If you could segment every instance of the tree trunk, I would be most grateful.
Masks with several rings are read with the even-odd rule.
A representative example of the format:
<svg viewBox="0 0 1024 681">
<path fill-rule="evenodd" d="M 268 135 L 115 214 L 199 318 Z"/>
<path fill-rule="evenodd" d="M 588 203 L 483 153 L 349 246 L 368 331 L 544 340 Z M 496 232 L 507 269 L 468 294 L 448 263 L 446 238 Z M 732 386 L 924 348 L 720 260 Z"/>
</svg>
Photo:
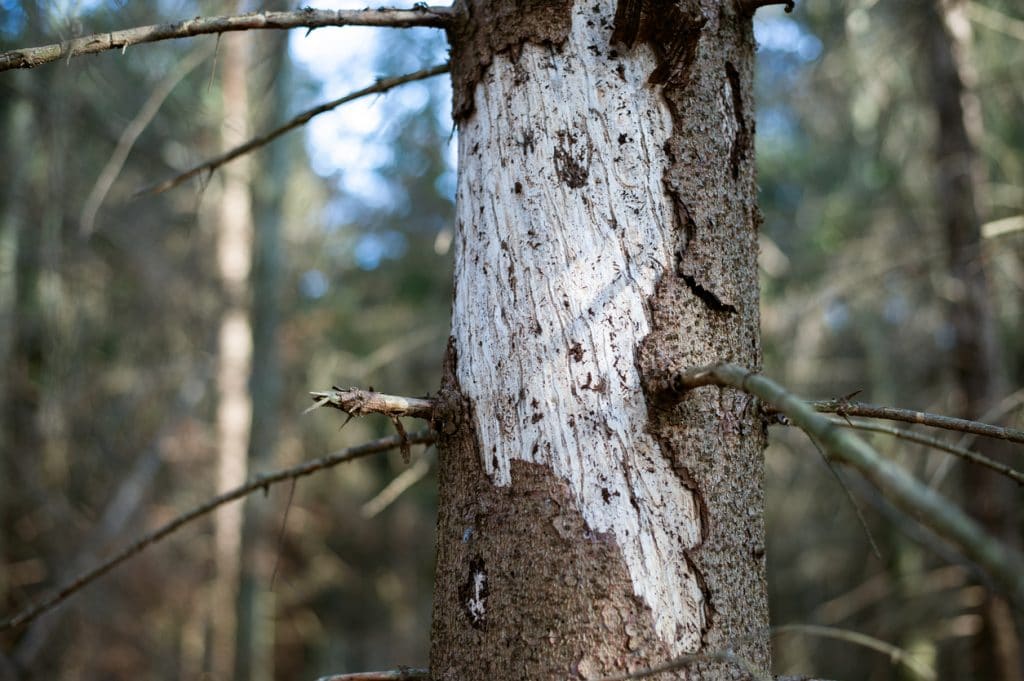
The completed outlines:
<svg viewBox="0 0 1024 681">
<path fill-rule="evenodd" d="M 970 29 L 963 0 L 926 3 L 923 26 L 931 103 L 937 118 L 936 143 L 936 208 L 949 253 L 950 300 L 948 314 L 955 336 L 951 362 L 965 417 L 980 420 L 1004 390 L 1000 355 L 981 238 L 981 212 L 978 188 L 983 185 L 976 144 L 982 137 L 980 104 L 970 89 L 972 78 L 966 54 L 969 45 Z M 1020 681 L 1024 676 L 1019 627 L 1006 600 L 990 593 L 983 607 L 983 630 L 975 642 L 973 674 L 979 678 Z M 1019 507 L 1020 490 L 1012 481 L 988 469 L 969 465 L 962 474 L 966 508 L 989 532 L 1011 546 L 1020 547 Z M 981 441 L 975 446 L 986 455 L 1012 466 L 1015 452 L 1006 443 Z"/>
<path fill-rule="evenodd" d="M 769 667 L 764 562 L 762 463 L 765 429 L 752 400 L 733 390 L 701 388 L 679 404 L 654 404 L 644 395 L 644 379 L 660 369 L 732 361 L 755 367 L 760 363 L 751 81 L 754 46 L 750 17 L 729 0 L 690 0 L 675 3 L 465 0 L 451 37 L 455 119 L 460 129 L 453 329 L 445 371 L 439 530 L 431 667 L 435 679 L 593 678 L 642 668 L 685 653 L 733 651 L 762 670 Z M 736 669 L 710 662 L 691 666 L 691 678 L 730 678 Z"/>
<path fill-rule="evenodd" d="M 278 336 L 283 252 L 280 226 L 283 219 L 283 201 L 290 163 L 287 146 L 279 144 L 269 146 L 256 188 L 255 254 L 252 276 L 253 355 L 251 376 L 252 422 L 248 461 L 255 470 L 268 470 L 274 466 L 281 390 L 281 375 Z M 275 671 L 274 654 L 276 598 L 272 583 L 280 549 L 277 545 L 279 507 L 259 497 L 246 500 L 242 552 L 244 562 L 239 603 L 239 629 L 235 681 L 271 681 Z M 288 37 L 282 34 L 270 39 L 264 51 L 268 67 L 260 86 L 272 93 L 268 108 L 261 117 L 266 128 L 286 117 L 293 84 L 288 76 L 287 53 Z"/>
<path fill-rule="evenodd" d="M 217 492 L 222 493 L 243 483 L 247 473 L 247 461 L 252 415 L 252 404 L 249 386 L 252 358 L 252 334 L 249 309 L 249 275 L 252 261 L 253 227 L 251 184 L 251 159 L 244 157 L 224 167 L 217 225 L 217 263 L 226 299 L 218 339 L 217 406 Z M 211 671 L 217 679 L 234 679 L 237 623 L 236 607 L 239 589 L 243 506 L 236 504 L 221 507 L 214 516 L 214 534 L 215 578 L 211 586 Z M 221 39 L 223 121 L 221 127 L 222 144 L 226 150 L 239 145 L 249 138 L 249 105 L 247 78 L 251 65 L 247 35 L 225 35 Z"/>
</svg>

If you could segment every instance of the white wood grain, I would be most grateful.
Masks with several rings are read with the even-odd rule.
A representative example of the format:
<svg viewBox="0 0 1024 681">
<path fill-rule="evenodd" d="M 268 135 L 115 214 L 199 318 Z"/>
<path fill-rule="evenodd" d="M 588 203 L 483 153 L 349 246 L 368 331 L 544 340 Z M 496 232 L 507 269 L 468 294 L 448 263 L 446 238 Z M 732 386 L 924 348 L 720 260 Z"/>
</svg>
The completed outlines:
<svg viewBox="0 0 1024 681">
<path fill-rule="evenodd" d="M 500 54 L 475 90 L 476 111 L 460 128 L 455 295 L 453 323 L 461 388 L 473 402 L 485 469 L 496 486 L 509 485 L 512 459 L 548 465 L 568 483 L 591 533 L 580 540 L 617 542 L 637 594 L 650 607 L 659 636 L 677 653 L 698 651 L 705 624 L 704 597 L 683 553 L 700 542 L 700 517 L 692 494 L 672 471 L 657 442 L 645 432 L 647 410 L 634 355 L 648 328 L 646 301 L 660 276 L 673 267 L 672 205 L 661 184 L 667 160 L 662 148 L 671 131 L 671 117 L 657 90 L 646 83 L 655 63 L 646 46 L 617 59 L 608 57 L 613 2 L 576 3 L 571 38 L 561 50 L 526 44 L 516 64 Z"/>
</svg>

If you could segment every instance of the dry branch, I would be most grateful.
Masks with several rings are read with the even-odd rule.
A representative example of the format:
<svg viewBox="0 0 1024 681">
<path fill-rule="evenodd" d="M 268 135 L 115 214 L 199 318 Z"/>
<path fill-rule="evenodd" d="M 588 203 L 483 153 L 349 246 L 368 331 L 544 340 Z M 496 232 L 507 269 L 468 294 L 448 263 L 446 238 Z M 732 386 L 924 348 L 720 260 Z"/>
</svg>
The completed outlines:
<svg viewBox="0 0 1024 681">
<path fill-rule="evenodd" d="M 448 72 L 449 68 L 448 64 L 441 64 L 426 69 L 396 77 L 379 79 L 372 85 L 312 108 L 296 116 L 281 126 L 263 135 L 257 137 L 216 157 L 160 183 L 136 192 L 136 196 L 148 193 L 159 193 L 172 189 L 185 181 L 202 173 L 212 173 L 221 166 L 235 159 L 267 144 L 286 133 L 303 125 L 316 116 L 334 109 L 341 105 L 372 94 L 381 94 L 403 84 L 425 79 Z"/>
<path fill-rule="evenodd" d="M 123 131 L 113 152 L 95 182 L 82 208 L 79 220 L 79 230 L 82 235 L 90 235 L 93 231 L 98 211 L 122 169 L 136 141 L 157 114 L 163 103 L 177 85 L 182 80 L 204 60 L 215 51 L 208 45 L 196 49 L 179 62 L 175 71 L 164 78 L 153 91 L 137 114 Z"/>
<path fill-rule="evenodd" d="M 796 397 L 766 377 L 733 364 L 722 364 L 713 366 L 668 373 L 649 382 L 654 393 L 666 396 L 683 394 L 691 389 L 709 385 L 728 386 L 756 396 L 769 407 L 783 414 L 820 444 L 830 458 L 856 469 L 875 486 L 887 494 L 896 505 L 919 520 L 942 537 L 959 546 L 966 556 L 978 563 L 1003 588 L 1018 607 L 1024 608 L 1024 558 L 1015 550 L 997 541 L 947 499 L 915 479 L 901 468 L 884 458 L 857 436 L 843 429 L 815 411 L 815 406 Z"/>
<path fill-rule="evenodd" d="M 430 678 L 429 670 L 416 668 L 403 668 L 395 670 L 346 674 L 328 676 L 319 678 L 317 681 L 416 681 Z"/>
<path fill-rule="evenodd" d="M 402 445 L 402 438 L 394 436 L 379 439 L 332 453 L 287 469 L 258 475 L 245 484 L 215 497 L 168 522 L 137 540 L 101 564 L 81 575 L 48 597 L 30 606 L 14 616 L 0 623 L 0 632 L 26 624 L 53 608 L 81 589 L 154 543 L 169 535 L 184 525 L 209 513 L 223 505 L 242 498 L 258 490 L 267 490 L 272 485 L 285 480 L 293 480 L 342 463 L 393 449 Z M 413 444 L 426 444 L 434 442 L 434 435 L 428 431 L 407 436 L 406 441 Z"/>
<path fill-rule="evenodd" d="M 833 413 L 842 416 L 853 416 L 898 421 L 994 438 L 1024 444 L 1024 431 L 958 418 L 931 413 L 838 399 L 837 400 L 814 401 L 809 404 L 818 412 Z"/>
<path fill-rule="evenodd" d="M 398 499 L 403 493 L 425 477 L 429 473 L 431 465 L 427 457 L 421 457 L 411 466 L 403 471 L 386 485 L 380 492 L 362 506 L 360 510 L 361 516 L 365 519 L 370 519 L 379 514 Z"/>
<path fill-rule="evenodd" d="M 816 625 L 790 624 L 772 628 L 773 635 L 784 634 L 802 634 L 839 640 L 870 649 L 888 656 L 893 663 L 902 664 L 918 676 L 929 681 L 934 681 L 937 677 L 936 671 L 929 665 L 916 659 L 906 650 L 866 634 L 846 629 Z"/>
<path fill-rule="evenodd" d="M 418 398 L 390 395 L 357 388 L 342 389 L 335 386 L 331 391 L 318 391 L 309 393 L 318 406 L 329 406 L 340 410 L 353 417 L 376 413 L 394 417 L 409 417 L 431 419 L 433 415 L 434 401 L 428 398 Z"/>
<path fill-rule="evenodd" d="M 174 23 L 138 27 L 77 38 L 65 42 L 30 48 L 24 48 L 0 53 L 0 71 L 34 67 L 61 59 L 117 49 L 125 50 L 130 45 L 209 34 L 261 29 L 317 28 L 335 26 L 368 26 L 402 28 L 421 26 L 445 29 L 452 22 L 453 10 L 449 7 L 423 7 L 405 10 L 386 8 L 355 10 L 321 10 L 308 8 L 292 11 L 267 11 L 238 15 L 196 18 Z"/>
<path fill-rule="evenodd" d="M 919 433 L 882 424 L 833 418 L 829 420 L 836 425 L 850 427 L 857 430 L 887 434 L 897 438 L 950 453 L 962 459 L 991 469 L 1013 480 L 1019 485 L 1024 485 L 1024 474 L 1010 467 L 983 455 L 961 446 Z"/>
</svg>

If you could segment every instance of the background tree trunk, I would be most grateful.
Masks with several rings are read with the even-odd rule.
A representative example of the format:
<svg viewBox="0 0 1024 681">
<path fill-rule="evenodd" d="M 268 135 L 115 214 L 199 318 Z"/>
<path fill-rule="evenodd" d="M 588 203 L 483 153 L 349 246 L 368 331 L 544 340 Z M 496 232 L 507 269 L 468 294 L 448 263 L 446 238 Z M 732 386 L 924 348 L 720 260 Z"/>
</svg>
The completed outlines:
<svg viewBox="0 0 1024 681">
<path fill-rule="evenodd" d="M 758 667 L 768 668 L 762 485 L 763 426 L 750 399 L 731 390 L 702 389 L 678 405 L 653 404 L 643 393 L 644 377 L 661 369 L 727 360 L 759 365 L 757 250 L 750 83 L 754 47 L 749 16 L 736 13 L 736 3 L 712 0 L 677 3 L 657 9 L 644 3 L 580 2 L 543 3 L 469 0 L 452 35 L 455 118 L 460 127 L 453 332 L 445 377 L 437 575 L 431 669 L 437 679 L 592 678 L 644 667 L 678 654 L 731 648 Z M 702 665 L 701 678 L 721 678 L 732 672 L 718 665 Z"/>
<path fill-rule="evenodd" d="M 252 403 L 249 387 L 252 358 L 252 332 L 249 309 L 249 274 L 251 267 L 254 229 L 253 224 L 251 186 L 251 158 L 244 157 L 223 168 L 223 184 L 216 225 L 218 269 L 224 290 L 225 304 L 218 338 L 217 407 L 217 492 L 221 493 L 244 482 L 247 472 L 247 462 L 252 416 Z M 211 600 L 211 669 L 216 678 L 234 679 L 237 620 L 236 612 L 241 566 L 242 505 L 228 505 L 218 510 L 215 516 L 215 575 Z M 250 35 L 225 35 L 220 39 L 223 115 L 221 140 L 226 151 L 242 143 L 250 136 L 247 79 L 251 64 L 249 48 Z"/>
<path fill-rule="evenodd" d="M 967 56 L 971 30 L 966 14 L 966 3 L 959 0 L 927 3 L 923 15 L 926 60 L 931 99 L 937 123 L 935 152 L 937 215 L 944 233 L 949 261 L 948 314 L 955 336 L 951 359 L 964 417 L 981 420 L 1005 391 L 1004 368 L 1001 361 L 981 235 L 982 212 L 979 187 L 984 184 L 976 146 L 983 134 L 981 107 L 970 86 L 974 79 Z M 1024 678 L 1024 670 L 1018 625 L 1006 600 L 989 593 L 983 606 L 983 631 L 975 641 L 973 674 L 978 677 L 1014 681 Z M 981 466 L 968 466 L 962 470 L 966 509 L 993 535 L 1012 546 L 1020 546 L 1019 489 L 1013 482 Z M 1011 465 L 1014 461 L 1012 447 L 996 441 L 980 441 L 975 445 L 982 453 Z"/>
<path fill-rule="evenodd" d="M 287 146 L 276 144 L 268 148 L 256 195 L 255 250 L 252 278 L 253 359 L 251 376 L 252 422 L 249 450 L 250 466 L 258 471 L 274 468 L 280 405 L 281 383 L 278 335 L 279 329 L 283 250 L 280 225 L 284 217 L 283 201 L 290 163 Z M 236 679 L 240 681 L 269 681 L 275 677 L 274 653 L 276 600 L 272 584 L 278 561 L 279 504 L 269 505 L 263 499 L 250 499 L 246 501 L 242 553 L 244 562 L 239 603 L 239 628 Z M 287 58 L 287 34 L 270 37 L 265 48 L 267 67 L 261 85 L 272 94 L 261 117 L 264 128 L 286 118 L 292 85 Z"/>
</svg>

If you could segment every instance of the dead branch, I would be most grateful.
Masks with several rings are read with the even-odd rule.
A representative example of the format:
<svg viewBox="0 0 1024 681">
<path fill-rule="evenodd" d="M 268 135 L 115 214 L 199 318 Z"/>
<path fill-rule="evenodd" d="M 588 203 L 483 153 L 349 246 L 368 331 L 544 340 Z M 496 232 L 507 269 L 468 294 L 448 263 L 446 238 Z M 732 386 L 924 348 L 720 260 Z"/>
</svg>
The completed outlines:
<svg viewBox="0 0 1024 681">
<path fill-rule="evenodd" d="M 423 669 L 402 667 L 396 670 L 386 671 L 354 673 L 321 677 L 316 681 L 414 681 L 430 679 L 429 670 Z"/>
<path fill-rule="evenodd" d="M 425 477 L 429 473 L 431 465 L 429 460 L 425 457 L 421 457 L 411 466 L 403 471 L 393 479 L 376 495 L 361 506 L 360 513 L 364 519 L 370 519 L 379 514 L 400 497 L 403 493 Z"/>
<path fill-rule="evenodd" d="M 145 26 L 87 36 L 49 45 L 13 50 L 0 53 L 0 71 L 29 68 L 62 59 L 117 49 L 124 50 L 131 45 L 210 34 L 221 34 L 226 32 L 265 29 L 317 28 L 335 26 L 366 26 L 404 28 L 419 26 L 445 28 L 451 24 L 454 13 L 451 7 L 429 7 L 423 6 L 407 10 L 386 8 L 355 10 L 321 10 L 308 8 L 292 11 L 269 11 L 227 16 L 199 17 L 175 23 Z"/>
<path fill-rule="evenodd" d="M 853 416 L 898 421 L 994 438 L 1024 444 L 1024 431 L 975 421 L 908 409 L 904 409 L 838 399 L 837 400 L 814 401 L 809 404 L 819 412 L 834 413 L 840 416 Z"/>
<path fill-rule="evenodd" d="M 802 634 L 839 640 L 870 649 L 888 656 L 891 661 L 903 665 L 920 677 L 929 680 L 937 679 L 937 673 L 932 667 L 914 658 L 912 654 L 906 650 L 866 634 L 846 629 L 826 626 L 795 624 L 772 627 L 772 635 L 785 634 Z"/>
<path fill-rule="evenodd" d="M 95 182 L 82 208 L 79 220 L 79 233 L 88 237 L 93 231 L 97 214 L 110 189 L 120 173 L 136 141 L 157 114 L 163 103 L 179 82 L 208 57 L 213 54 L 212 46 L 207 45 L 196 49 L 180 61 L 175 71 L 164 78 L 153 91 L 137 114 L 123 131 L 113 152 Z"/>
<path fill-rule="evenodd" d="M 11 629 L 28 623 L 59 604 L 75 593 L 154 543 L 159 541 L 188 523 L 210 513 L 220 506 L 242 498 L 258 490 L 268 490 L 271 485 L 286 480 L 292 480 L 310 475 L 318 471 L 373 454 L 391 450 L 401 445 L 401 437 L 391 436 L 347 448 L 287 469 L 258 475 L 245 484 L 215 497 L 187 512 L 180 515 L 137 540 L 98 566 L 74 579 L 56 592 L 0 623 L 0 631 Z M 407 436 L 407 441 L 414 444 L 434 443 L 435 436 L 428 431 Z"/>
<path fill-rule="evenodd" d="M 335 386 L 329 391 L 318 391 L 309 393 L 316 403 L 312 409 L 322 406 L 327 406 L 338 409 L 353 417 L 376 413 L 394 417 L 409 417 L 431 419 L 433 415 L 434 401 L 428 398 L 418 398 L 390 395 L 357 388 L 342 389 Z"/>
<path fill-rule="evenodd" d="M 1024 474 L 1012 468 L 981 454 L 955 444 L 909 430 L 894 427 L 882 424 L 860 421 L 849 421 L 842 418 L 828 419 L 836 425 L 850 427 L 857 430 L 887 434 L 911 442 L 950 453 L 962 459 L 991 469 L 1014 480 L 1018 485 L 1024 485 Z"/>
<path fill-rule="evenodd" d="M 379 79 L 372 85 L 312 108 L 296 116 L 281 126 L 228 151 L 217 157 L 207 161 L 156 185 L 138 190 L 135 196 L 151 193 L 159 193 L 172 189 L 185 181 L 202 173 L 212 173 L 220 167 L 237 158 L 268 144 L 282 135 L 303 125 L 316 116 L 334 109 L 341 105 L 372 94 L 382 94 L 400 85 L 428 78 L 448 72 L 449 68 L 448 64 L 440 64 L 426 69 L 396 77 Z"/>
<path fill-rule="evenodd" d="M 875 486 L 886 493 L 895 504 L 943 537 L 958 545 L 966 556 L 978 563 L 1000 584 L 1018 607 L 1024 607 L 1024 558 L 1015 550 L 992 538 L 975 522 L 948 500 L 914 478 L 901 468 L 884 458 L 857 436 L 843 429 L 815 411 L 814 405 L 803 401 L 769 379 L 745 368 L 730 364 L 719 365 L 667 373 L 649 382 L 654 393 L 667 397 L 683 394 L 691 389 L 712 385 L 732 387 L 756 396 L 769 407 L 782 414 L 820 443 L 831 459 L 848 465 L 857 470 Z"/>
</svg>

